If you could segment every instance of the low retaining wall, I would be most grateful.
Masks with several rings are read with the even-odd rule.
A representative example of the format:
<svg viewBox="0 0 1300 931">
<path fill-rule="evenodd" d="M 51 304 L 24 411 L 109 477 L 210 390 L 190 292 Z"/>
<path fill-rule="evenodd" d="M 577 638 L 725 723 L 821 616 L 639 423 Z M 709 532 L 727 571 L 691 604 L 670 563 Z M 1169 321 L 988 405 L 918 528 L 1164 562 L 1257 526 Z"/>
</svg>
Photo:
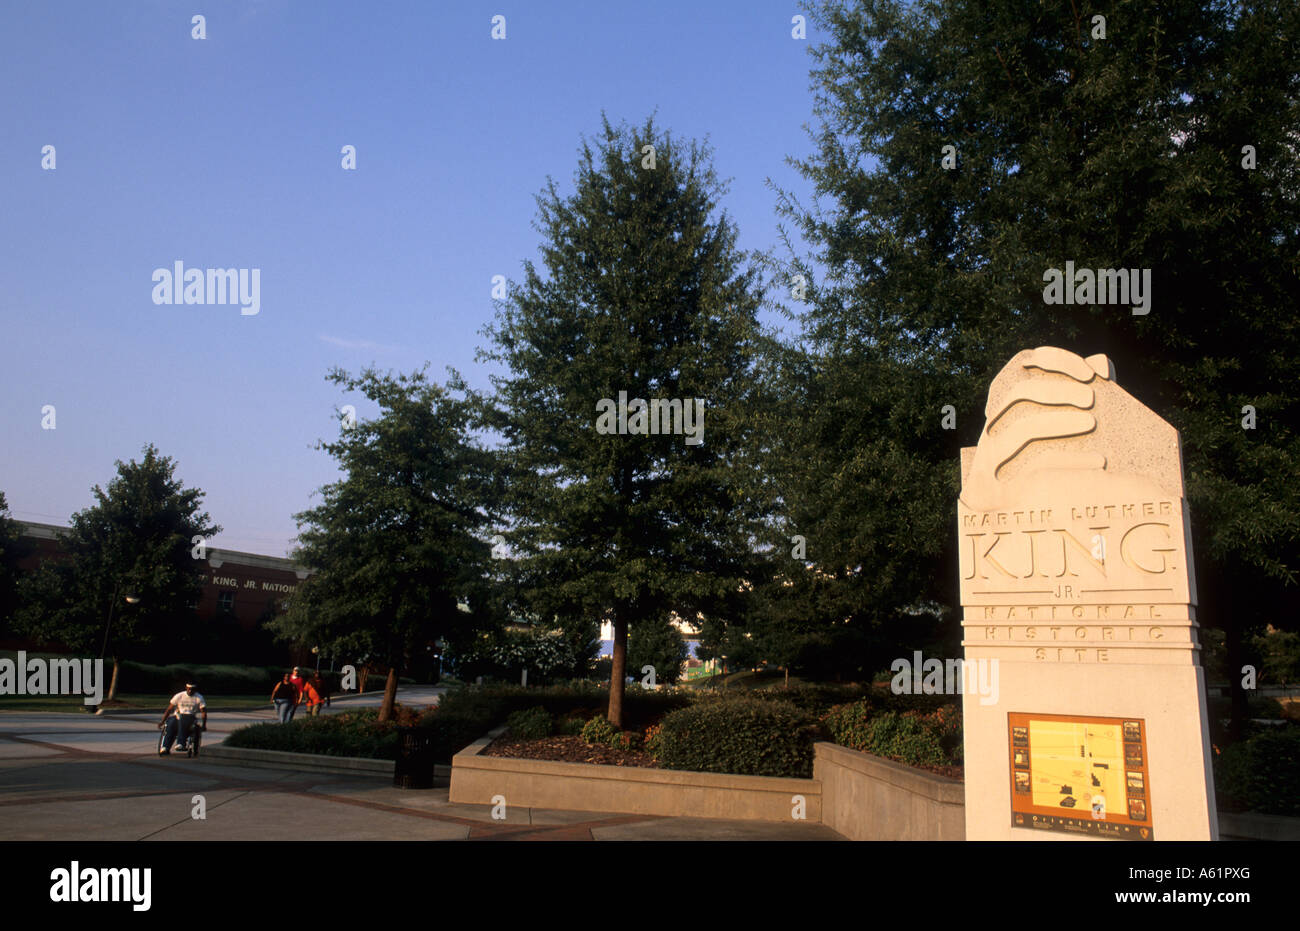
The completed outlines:
<svg viewBox="0 0 1300 931">
<path fill-rule="evenodd" d="M 813 824 L 822 819 L 821 788 L 815 780 L 756 776 L 746 776 L 482 756 L 482 750 L 501 732 L 500 728 L 459 753 L 453 759 L 450 794 L 451 803 L 490 805 L 494 796 L 504 796 L 507 805 L 531 808 L 647 814 L 665 816 L 791 822 L 797 794 L 804 797 L 804 817 Z"/>
<path fill-rule="evenodd" d="M 1262 814 L 1252 812 L 1238 813 L 1219 811 L 1218 817 L 1221 840 L 1247 840 L 1300 841 L 1300 817 Z"/>
<path fill-rule="evenodd" d="M 265 768 L 289 769 L 307 772 L 342 774 L 393 779 L 396 764 L 392 761 L 244 748 L 239 748 L 216 745 L 203 747 L 199 757 L 199 761 L 208 761 L 231 765 Z M 437 767 L 445 778 L 449 773 L 449 767 Z"/>
<path fill-rule="evenodd" d="M 823 823 L 851 840 L 964 840 L 964 783 L 829 743 L 815 744 L 814 779 L 821 782 Z M 1223 840 L 1300 840 L 1300 818 L 1252 813 L 1218 812 L 1220 835 Z"/>
<path fill-rule="evenodd" d="M 814 780 L 821 784 L 823 823 L 851 840 L 965 840 L 964 783 L 826 742 L 815 744 Z"/>
</svg>

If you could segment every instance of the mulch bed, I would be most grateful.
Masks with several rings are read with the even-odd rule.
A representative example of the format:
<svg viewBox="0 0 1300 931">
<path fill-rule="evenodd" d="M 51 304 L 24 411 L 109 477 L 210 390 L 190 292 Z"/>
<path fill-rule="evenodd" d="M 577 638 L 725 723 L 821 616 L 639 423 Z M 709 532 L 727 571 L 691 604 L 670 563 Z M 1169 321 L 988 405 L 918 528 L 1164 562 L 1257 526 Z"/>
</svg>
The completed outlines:
<svg viewBox="0 0 1300 931">
<path fill-rule="evenodd" d="M 579 736 L 555 736 L 532 740 L 517 740 L 504 735 L 495 739 L 481 754 L 487 756 L 635 767 L 658 768 L 657 761 L 644 751 L 617 749 L 600 745 L 589 745 Z"/>
</svg>

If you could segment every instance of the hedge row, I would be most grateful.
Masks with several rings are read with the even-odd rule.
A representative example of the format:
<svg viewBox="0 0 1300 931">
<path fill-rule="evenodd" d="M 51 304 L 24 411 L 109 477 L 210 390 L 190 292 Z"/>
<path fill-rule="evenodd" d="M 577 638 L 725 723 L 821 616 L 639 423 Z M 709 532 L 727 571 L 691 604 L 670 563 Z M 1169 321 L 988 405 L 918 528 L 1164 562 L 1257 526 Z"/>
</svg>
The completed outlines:
<svg viewBox="0 0 1300 931">
<path fill-rule="evenodd" d="M 779 702 L 792 705 L 813 715 L 819 717 L 835 705 L 860 699 L 868 693 L 868 688 L 862 685 L 814 684 L 801 684 L 788 689 L 778 687 L 767 687 L 753 690 L 703 689 L 696 693 L 700 701 L 729 701 L 750 699 L 761 702 Z"/>
<path fill-rule="evenodd" d="M 500 685 L 468 686 L 448 692 L 443 695 L 435 716 L 466 716 L 488 721 L 488 728 L 503 723 L 513 713 L 540 706 L 555 719 L 586 719 L 608 712 L 608 689 L 594 683 L 576 681 L 570 684 L 533 688 Z M 630 685 L 625 692 L 623 707 L 625 728 L 642 731 L 670 711 L 690 705 L 694 700 L 692 693 L 682 690 L 649 690 Z"/>
<path fill-rule="evenodd" d="M 289 668 L 228 665 L 173 664 L 161 666 L 125 660 L 120 663 L 118 692 L 139 694 L 155 693 L 169 696 L 183 689 L 186 682 L 194 682 L 203 695 L 254 695 L 265 693 L 269 695 L 275 684 Z M 111 675 L 111 669 L 106 665 L 106 674 Z"/>
<path fill-rule="evenodd" d="M 372 708 L 316 717 L 299 717 L 287 724 L 271 723 L 253 725 L 234 731 L 224 741 L 224 746 L 339 756 L 396 760 L 399 748 L 399 728 L 404 723 L 415 723 L 414 711 L 403 709 L 390 722 L 378 723 L 378 710 Z"/>
</svg>

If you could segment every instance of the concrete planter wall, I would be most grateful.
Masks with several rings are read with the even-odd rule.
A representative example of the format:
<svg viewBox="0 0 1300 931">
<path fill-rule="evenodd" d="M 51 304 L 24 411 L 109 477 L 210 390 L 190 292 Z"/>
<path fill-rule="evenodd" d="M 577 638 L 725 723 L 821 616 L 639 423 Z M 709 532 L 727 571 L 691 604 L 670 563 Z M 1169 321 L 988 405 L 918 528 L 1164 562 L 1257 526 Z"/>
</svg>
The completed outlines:
<svg viewBox="0 0 1300 931">
<path fill-rule="evenodd" d="M 245 748 L 228 747 L 223 745 L 208 746 L 204 744 L 198 760 L 232 765 L 262 768 L 290 769 L 309 772 L 381 777 L 391 779 L 394 773 L 395 763 L 391 761 Z"/>
<path fill-rule="evenodd" d="M 817 743 L 813 777 L 822 784 L 822 823 L 853 840 L 965 840 L 964 784 L 962 783 L 830 743 Z M 1300 818 L 1252 813 L 1218 812 L 1221 839 L 1244 840 L 1300 840 Z"/>
<path fill-rule="evenodd" d="M 487 805 L 498 795 L 505 797 L 507 805 L 537 808 L 660 815 L 664 816 L 769 821 L 792 821 L 796 795 L 803 797 L 805 820 L 815 823 L 822 819 L 821 790 L 816 780 L 754 776 L 744 776 L 481 756 L 498 731 L 476 742 L 453 757 L 450 796 L 451 803 Z"/>
<path fill-rule="evenodd" d="M 208 746 L 204 744 L 198 760 L 217 762 L 232 765 L 268 768 L 286 768 L 312 772 L 354 774 L 392 777 L 395 763 L 390 761 L 246 748 L 227 747 L 223 745 Z"/>
<path fill-rule="evenodd" d="M 820 783 L 822 794 L 822 822 L 851 840 L 965 840 L 964 783 L 826 742 L 815 744 L 814 780 Z"/>
</svg>

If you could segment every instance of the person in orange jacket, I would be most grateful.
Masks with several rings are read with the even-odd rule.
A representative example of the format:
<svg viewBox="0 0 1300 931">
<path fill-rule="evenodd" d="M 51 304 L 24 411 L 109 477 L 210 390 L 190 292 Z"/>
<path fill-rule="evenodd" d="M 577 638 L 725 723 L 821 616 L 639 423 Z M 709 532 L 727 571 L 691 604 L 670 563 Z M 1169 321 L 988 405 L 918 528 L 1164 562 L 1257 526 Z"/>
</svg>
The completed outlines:
<svg viewBox="0 0 1300 931">
<path fill-rule="evenodd" d="M 312 677 L 303 684 L 303 698 L 306 702 L 308 715 L 313 717 L 318 716 L 325 702 L 321 680 L 317 676 Z"/>
</svg>

